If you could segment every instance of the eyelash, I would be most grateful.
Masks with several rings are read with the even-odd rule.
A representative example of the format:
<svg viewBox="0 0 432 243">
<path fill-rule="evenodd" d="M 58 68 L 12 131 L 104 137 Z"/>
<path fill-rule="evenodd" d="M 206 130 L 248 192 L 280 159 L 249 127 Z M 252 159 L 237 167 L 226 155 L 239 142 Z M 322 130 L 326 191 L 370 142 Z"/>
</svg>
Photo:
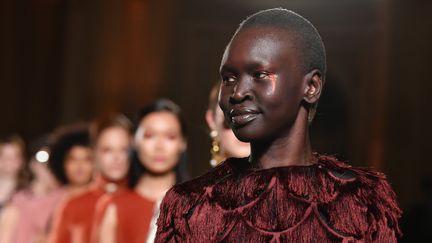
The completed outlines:
<svg viewBox="0 0 432 243">
<path fill-rule="evenodd" d="M 232 76 L 224 76 L 223 78 L 222 76 L 222 81 L 225 83 L 231 83 L 235 81 L 235 78 Z M 228 80 L 231 79 L 233 80 Z"/>
<path fill-rule="evenodd" d="M 257 71 L 259 72 L 254 72 L 253 75 L 254 78 L 261 79 L 265 79 L 269 77 L 269 73 L 267 72 L 261 71 Z"/>
<path fill-rule="evenodd" d="M 255 79 L 265 79 L 269 78 L 270 74 L 269 72 L 263 71 L 257 71 L 253 73 L 252 76 Z M 228 76 L 222 76 L 222 80 L 224 84 L 232 83 L 236 81 L 236 77 L 232 75 Z"/>
</svg>

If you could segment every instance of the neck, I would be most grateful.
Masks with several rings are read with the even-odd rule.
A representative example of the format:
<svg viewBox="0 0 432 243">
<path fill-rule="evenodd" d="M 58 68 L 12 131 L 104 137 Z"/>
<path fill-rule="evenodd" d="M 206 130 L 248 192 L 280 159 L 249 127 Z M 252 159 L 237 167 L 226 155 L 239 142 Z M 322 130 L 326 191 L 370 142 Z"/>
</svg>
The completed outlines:
<svg viewBox="0 0 432 243">
<path fill-rule="evenodd" d="M 67 188 L 68 193 L 71 195 L 75 195 L 79 194 L 83 192 L 87 189 L 88 189 L 88 185 L 68 185 Z"/>
<path fill-rule="evenodd" d="M 251 162 L 264 169 L 275 167 L 298 165 L 309 165 L 315 163 L 309 137 L 307 115 L 307 109 L 301 108 L 297 117 L 292 127 L 286 134 L 270 141 L 265 142 L 251 143 Z"/>
<path fill-rule="evenodd" d="M 116 180 L 110 179 L 107 177 L 101 174 L 97 174 L 92 184 L 92 188 L 97 188 L 109 193 L 115 193 L 128 187 L 127 186 L 128 181 L 127 177 Z"/>
<path fill-rule="evenodd" d="M 42 196 L 47 194 L 52 191 L 56 188 L 55 186 L 51 186 L 47 184 L 42 181 L 36 179 L 36 180 L 33 181 L 30 186 L 31 190 L 32 191 L 34 195 L 38 196 Z"/>
<path fill-rule="evenodd" d="M 162 175 L 157 175 L 146 173 L 141 177 L 135 189 L 136 192 L 144 197 L 154 201 L 156 201 L 163 197 L 168 189 L 169 189 L 175 184 L 176 180 L 176 174 L 174 170 L 170 172 Z"/>
</svg>

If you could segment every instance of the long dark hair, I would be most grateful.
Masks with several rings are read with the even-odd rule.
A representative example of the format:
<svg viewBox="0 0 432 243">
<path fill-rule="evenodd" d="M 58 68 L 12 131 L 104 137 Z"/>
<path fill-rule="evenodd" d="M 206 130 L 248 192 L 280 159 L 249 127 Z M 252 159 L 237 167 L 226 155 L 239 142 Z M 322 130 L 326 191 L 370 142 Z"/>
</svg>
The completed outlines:
<svg viewBox="0 0 432 243">
<path fill-rule="evenodd" d="M 140 111 L 134 121 L 134 134 L 138 130 L 140 122 L 148 115 L 155 112 L 160 112 L 164 111 L 172 113 L 177 119 L 180 125 L 182 135 L 186 140 L 187 136 L 187 130 L 185 121 L 183 117 L 182 112 L 179 106 L 172 101 L 167 99 L 158 99 L 149 104 L 142 109 Z M 146 172 L 146 168 L 142 164 L 139 159 L 137 149 L 133 148 L 130 154 L 130 161 L 131 163 L 129 173 L 129 179 L 128 184 L 130 188 L 135 187 L 142 175 Z M 180 183 L 190 179 L 190 178 L 187 166 L 187 159 L 186 152 L 183 152 L 175 168 L 176 176 L 176 183 Z"/>
</svg>

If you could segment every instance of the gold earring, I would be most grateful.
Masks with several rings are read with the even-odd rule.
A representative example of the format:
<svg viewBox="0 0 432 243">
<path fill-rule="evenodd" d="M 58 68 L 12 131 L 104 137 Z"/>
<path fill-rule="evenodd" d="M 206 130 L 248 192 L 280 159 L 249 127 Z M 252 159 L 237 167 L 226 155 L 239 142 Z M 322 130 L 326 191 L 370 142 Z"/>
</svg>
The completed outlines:
<svg viewBox="0 0 432 243">
<path fill-rule="evenodd" d="M 223 156 L 221 155 L 220 144 L 217 131 L 214 130 L 210 132 L 210 136 L 212 140 L 210 152 L 211 154 L 210 166 L 215 167 L 223 161 Z"/>
</svg>

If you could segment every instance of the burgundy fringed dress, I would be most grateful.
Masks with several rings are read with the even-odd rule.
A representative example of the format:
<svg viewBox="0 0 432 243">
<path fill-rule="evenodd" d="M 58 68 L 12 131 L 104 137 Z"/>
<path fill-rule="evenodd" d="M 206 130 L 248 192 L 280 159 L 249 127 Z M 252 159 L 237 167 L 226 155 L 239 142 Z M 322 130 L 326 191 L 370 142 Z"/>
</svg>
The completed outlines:
<svg viewBox="0 0 432 243">
<path fill-rule="evenodd" d="M 328 156 L 318 156 L 318 163 L 308 166 L 290 166 L 265 169 L 254 169 L 247 159 L 230 159 L 207 174 L 191 181 L 173 187 L 167 194 L 161 206 L 161 212 L 158 222 L 156 242 L 317 242 L 396 242 L 400 234 L 398 223 L 401 212 L 395 199 L 395 195 L 383 174 L 363 169 L 353 168 Z"/>
</svg>

